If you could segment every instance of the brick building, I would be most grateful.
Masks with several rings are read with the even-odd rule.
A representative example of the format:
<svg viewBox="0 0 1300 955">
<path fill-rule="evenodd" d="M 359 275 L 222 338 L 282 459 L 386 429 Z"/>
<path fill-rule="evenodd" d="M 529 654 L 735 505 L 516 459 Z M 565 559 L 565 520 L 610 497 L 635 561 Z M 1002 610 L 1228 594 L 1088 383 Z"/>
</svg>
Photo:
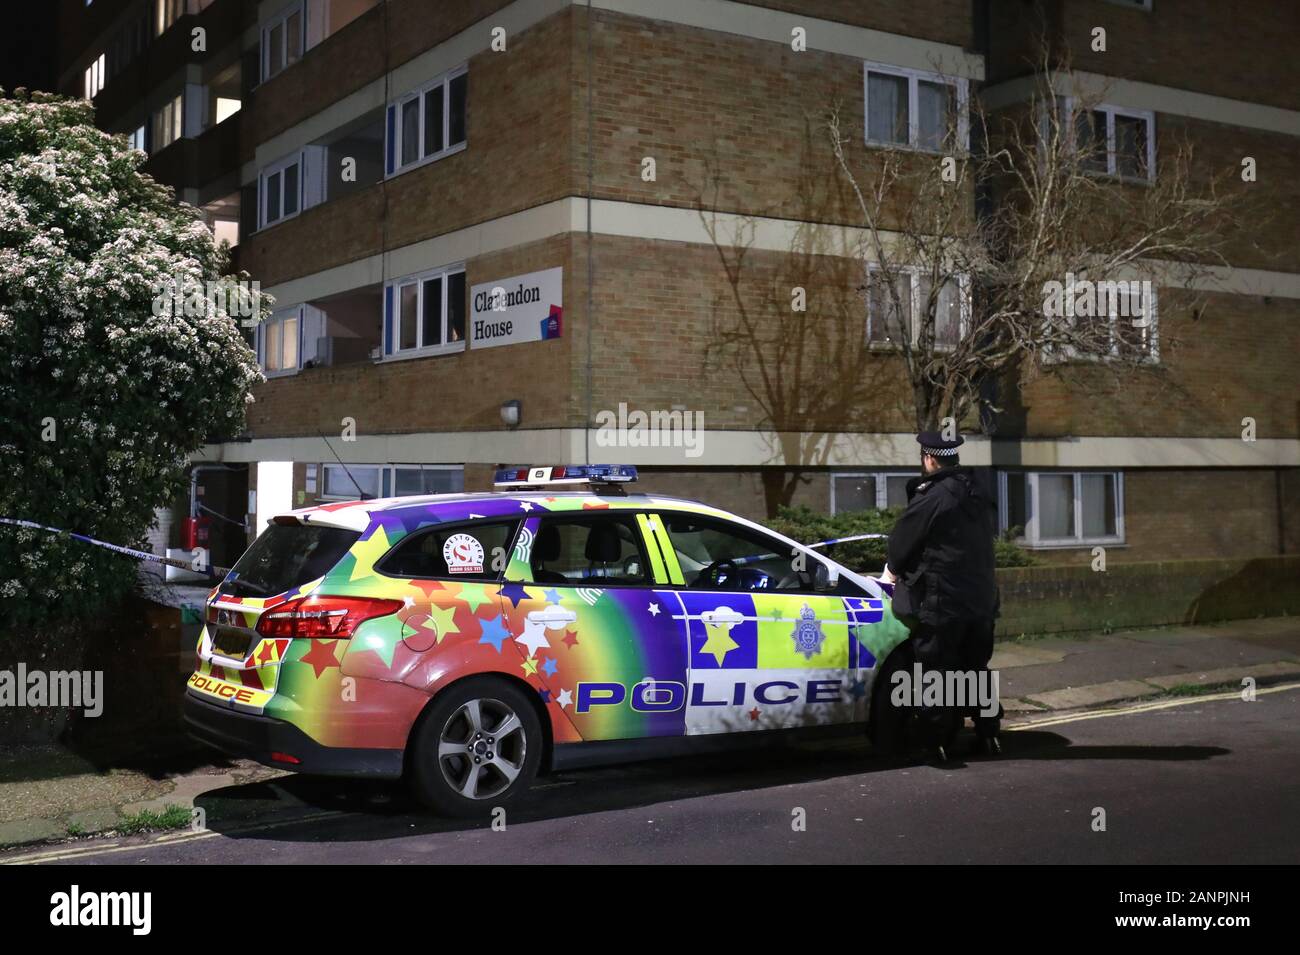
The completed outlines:
<svg viewBox="0 0 1300 955">
<path fill-rule="evenodd" d="M 152 154 L 147 169 L 201 208 L 277 306 L 255 341 L 268 380 L 257 389 L 245 440 L 204 449 L 196 487 L 214 511 L 256 518 L 305 502 L 370 494 L 485 488 L 497 463 L 613 461 L 641 464 L 646 488 L 705 499 L 757 517 L 784 481 L 794 502 L 825 511 L 894 504 L 917 465 L 905 381 L 879 349 L 857 356 L 869 333 L 853 210 L 835 180 L 818 118 L 832 103 L 856 127 L 855 158 L 870 170 L 874 152 L 891 145 L 927 152 L 926 106 L 935 95 L 1000 109 L 1024 101 L 1037 77 L 1030 51 L 1043 35 L 1084 81 L 1107 91 L 1101 117 L 1124 163 L 1128 147 L 1156 157 L 1166 136 L 1190 140 L 1206 175 L 1252 156 L 1275 218 L 1237 248 L 1193 312 L 1184 289 L 1158 288 L 1160 339 L 1183 343 L 1117 387 L 1102 373 L 1033 381 L 964 456 L 997 491 L 1003 524 L 1026 527 L 1026 543 L 1053 560 L 1086 560 L 1100 543 L 1117 559 L 1276 554 L 1300 549 L 1300 252 L 1300 66 L 1277 41 L 1300 28 L 1295 10 L 1262 0 L 1226 5 L 1203 0 L 881 0 L 440 0 L 63 0 L 63 89 L 94 97 L 102 126 L 131 136 Z M 765 330 L 757 366 L 783 369 L 775 384 L 719 345 L 742 316 L 719 257 L 719 236 L 745 236 L 745 297 Z M 701 440 L 611 447 L 597 426 L 621 411 L 702 416 Z M 805 286 L 817 333 L 784 337 L 771 305 L 793 284 Z M 902 144 L 872 132 L 874 115 L 906 119 Z M 1108 53 L 1092 52 L 1094 28 L 1106 29 Z M 228 552 L 243 540 L 231 524 Z"/>
</svg>

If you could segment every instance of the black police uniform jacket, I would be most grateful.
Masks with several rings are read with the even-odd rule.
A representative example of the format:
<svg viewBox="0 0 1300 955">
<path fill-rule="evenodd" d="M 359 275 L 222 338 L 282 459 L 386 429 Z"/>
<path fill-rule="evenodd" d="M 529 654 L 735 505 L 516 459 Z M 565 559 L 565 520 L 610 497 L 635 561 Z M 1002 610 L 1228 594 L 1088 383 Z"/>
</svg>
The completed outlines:
<svg viewBox="0 0 1300 955">
<path fill-rule="evenodd" d="M 897 578 L 893 600 L 894 613 L 910 626 L 917 621 L 931 627 L 995 616 L 998 602 L 994 570 L 994 548 L 990 505 L 969 468 L 955 466 L 910 480 L 907 487 L 909 504 L 888 538 L 888 565 Z"/>
</svg>

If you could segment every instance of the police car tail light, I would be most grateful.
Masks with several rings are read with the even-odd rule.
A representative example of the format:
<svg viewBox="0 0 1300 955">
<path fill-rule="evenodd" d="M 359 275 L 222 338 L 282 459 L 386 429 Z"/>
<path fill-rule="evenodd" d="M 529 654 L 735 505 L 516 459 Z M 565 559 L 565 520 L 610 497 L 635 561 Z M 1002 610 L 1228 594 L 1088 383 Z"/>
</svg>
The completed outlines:
<svg viewBox="0 0 1300 955">
<path fill-rule="evenodd" d="M 405 606 L 402 600 L 369 598 L 309 596 L 291 601 L 262 614 L 256 628 L 261 636 L 287 638 L 349 638 L 363 621 L 396 613 Z"/>
</svg>

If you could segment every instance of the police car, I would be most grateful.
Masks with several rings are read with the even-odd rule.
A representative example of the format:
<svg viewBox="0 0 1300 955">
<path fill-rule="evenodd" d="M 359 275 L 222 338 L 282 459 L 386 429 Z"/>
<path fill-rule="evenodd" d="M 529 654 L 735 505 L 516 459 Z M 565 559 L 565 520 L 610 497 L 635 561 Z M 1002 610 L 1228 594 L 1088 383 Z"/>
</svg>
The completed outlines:
<svg viewBox="0 0 1300 955">
<path fill-rule="evenodd" d="M 211 594 L 184 705 L 190 733 L 227 753 L 306 773 L 367 777 L 408 777 L 422 803 L 447 814 L 468 814 L 506 804 L 526 789 L 539 772 L 729 746 L 757 734 L 885 721 L 891 708 L 876 705 L 890 653 L 908 636 L 877 582 L 852 572 L 818 552 L 726 511 L 688 500 L 627 492 L 637 473 L 628 465 L 508 468 L 496 474 L 497 491 L 329 503 L 277 516 Z"/>
</svg>

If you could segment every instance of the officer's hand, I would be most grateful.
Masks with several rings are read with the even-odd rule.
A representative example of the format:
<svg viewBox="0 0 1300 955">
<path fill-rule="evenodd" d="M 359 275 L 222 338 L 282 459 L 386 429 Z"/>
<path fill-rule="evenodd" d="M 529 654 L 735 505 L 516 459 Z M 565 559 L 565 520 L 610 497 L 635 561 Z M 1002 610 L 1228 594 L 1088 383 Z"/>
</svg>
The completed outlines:
<svg viewBox="0 0 1300 955">
<path fill-rule="evenodd" d="M 879 578 L 884 583 L 889 584 L 893 584 L 896 582 L 896 578 L 894 574 L 887 564 L 883 570 Z"/>
</svg>

